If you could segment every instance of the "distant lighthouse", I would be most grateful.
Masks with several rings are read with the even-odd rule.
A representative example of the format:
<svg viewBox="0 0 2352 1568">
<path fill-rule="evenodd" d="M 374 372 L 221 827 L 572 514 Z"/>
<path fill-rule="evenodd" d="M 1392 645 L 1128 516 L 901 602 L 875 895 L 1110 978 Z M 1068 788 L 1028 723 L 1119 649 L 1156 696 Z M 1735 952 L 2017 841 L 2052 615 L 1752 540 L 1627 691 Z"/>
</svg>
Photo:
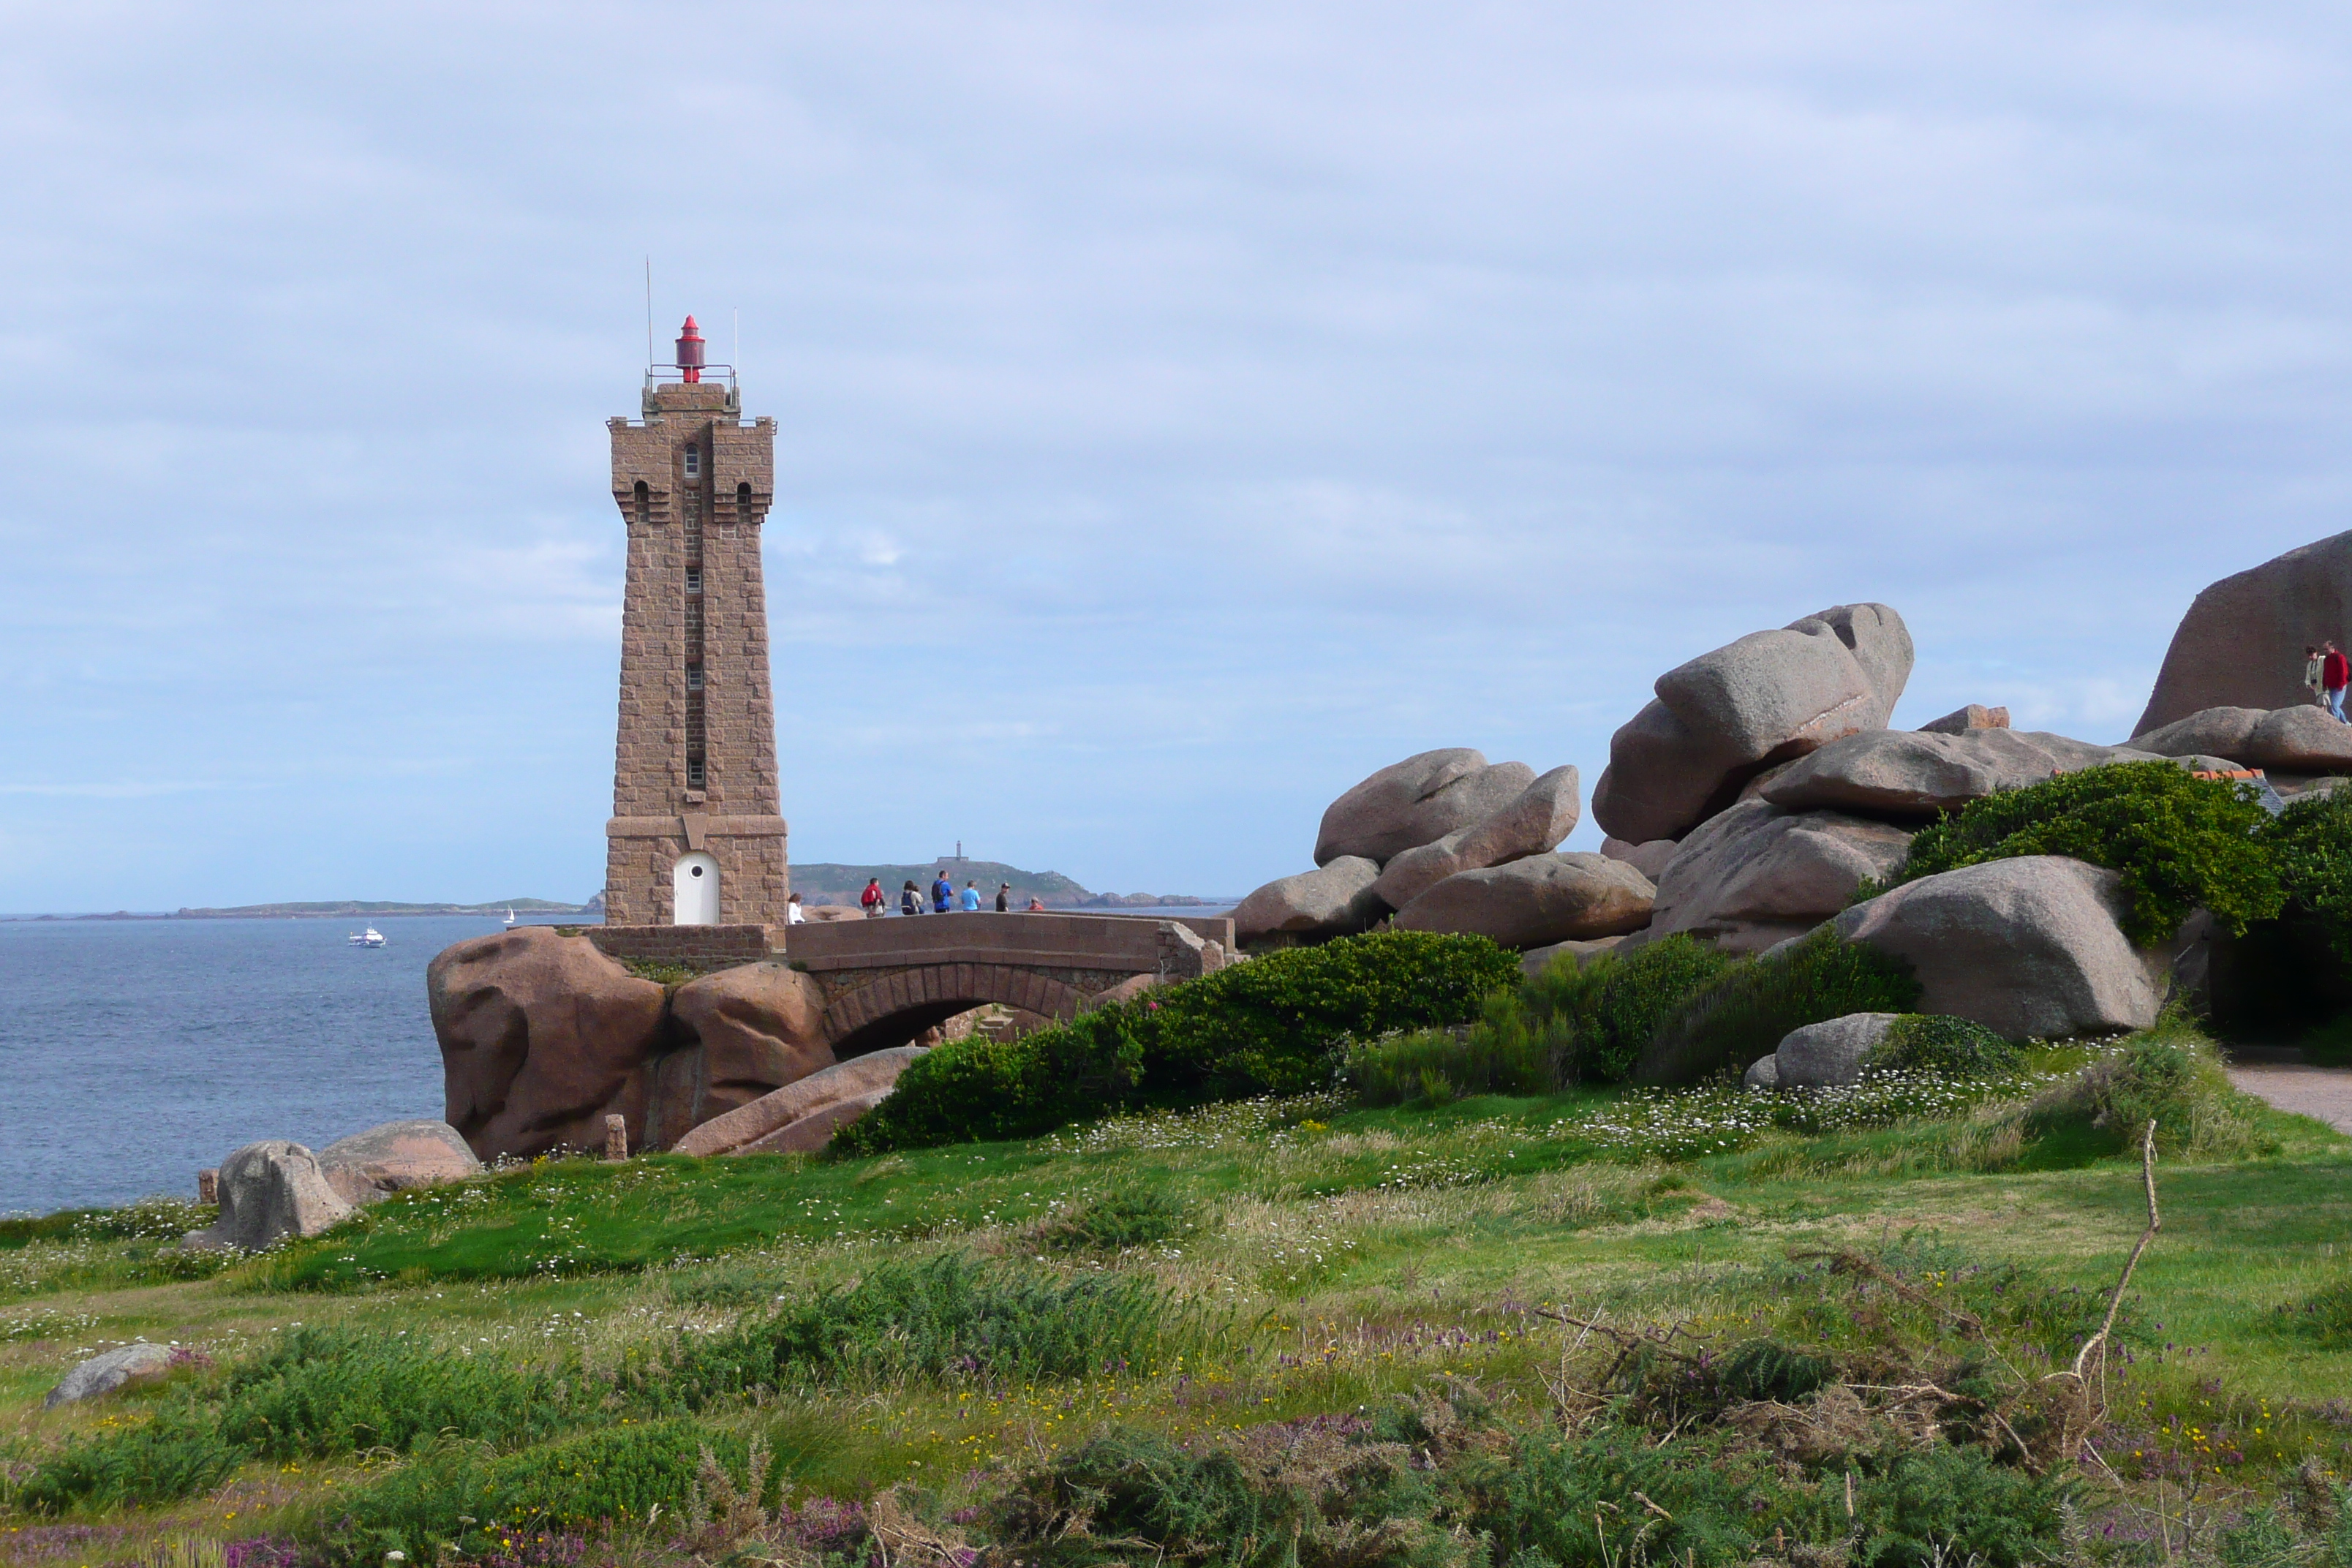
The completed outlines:
<svg viewBox="0 0 2352 1568">
<path fill-rule="evenodd" d="M 760 525 L 772 501 L 774 420 L 742 421 L 733 366 L 708 366 L 703 336 L 689 315 L 676 341 L 674 363 L 647 367 L 638 420 L 610 419 L 613 494 L 628 531 L 613 816 L 609 823 L 605 921 L 610 925 L 782 925 L 789 891 L 785 823 L 781 814 L 760 540 Z"/>
</svg>

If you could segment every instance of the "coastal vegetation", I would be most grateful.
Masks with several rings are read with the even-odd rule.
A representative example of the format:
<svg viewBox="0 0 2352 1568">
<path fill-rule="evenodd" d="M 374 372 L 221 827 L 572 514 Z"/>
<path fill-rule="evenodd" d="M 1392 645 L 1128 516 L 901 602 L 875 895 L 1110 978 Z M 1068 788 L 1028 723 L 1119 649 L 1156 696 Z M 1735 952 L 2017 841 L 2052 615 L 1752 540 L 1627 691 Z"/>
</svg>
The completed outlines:
<svg viewBox="0 0 2352 1568">
<path fill-rule="evenodd" d="M 847 1156 L 541 1162 L 390 1198 L 325 1235 L 174 1279 L 162 1237 L 203 1216 L 176 1205 L 12 1223 L 0 1231 L 0 1550 L 17 1562 L 605 1563 L 1103 1563 L 1875 1564 L 2342 1561 L 2352 1288 L 2337 1248 L 2352 1213 L 2352 1144 L 2231 1094 L 2195 1026 L 2179 1016 L 2125 1040 L 2001 1051 L 1940 1023 L 1889 1037 L 1889 1062 L 1850 1089 L 1759 1097 L 1720 1085 L 1635 1090 L 1592 1077 L 1537 1085 L 1475 1064 L 1655 1020 L 1636 980 L 1587 993 L 1553 974 L 1485 1005 L 1465 1028 L 1402 1030 L 1344 1047 L 1345 1076 L 1279 1094 L 1087 1119 L 1039 1135 Z M 107 1402 L 39 1411 L 62 1359 L 139 1335 L 183 1345 L 171 1377 Z M 2148 1202 L 2136 1130 L 2152 1121 L 2163 1230 L 2118 1293 Z M 2113 1304 L 2115 1329 L 2074 1374 Z"/>
</svg>

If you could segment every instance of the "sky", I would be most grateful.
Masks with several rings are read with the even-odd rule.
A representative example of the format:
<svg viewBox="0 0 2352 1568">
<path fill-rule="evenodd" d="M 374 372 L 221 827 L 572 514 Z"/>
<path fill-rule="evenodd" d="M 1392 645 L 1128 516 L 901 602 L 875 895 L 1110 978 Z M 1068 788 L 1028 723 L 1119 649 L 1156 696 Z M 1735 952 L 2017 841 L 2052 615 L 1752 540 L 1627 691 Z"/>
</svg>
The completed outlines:
<svg viewBox="0 0 2352 1568">
<path fill-rule="evenodd" d="M 798 861 L 905 861 L 964 849 L 1110 890 L 1234 895 L 1307 865 L 1323 805 L 1375 767 L 1438 745 L 1581 771 L 1586 794 L 1660 672 L 1745 633 L 1863 599 L 1899 609 L 1919 649 L 1899 726 L 1977 700 L 2084 740 L 2126 739 L 2179 616 L 2203 584 L 2352 525 L 2351 17 L 2322 5 L 1706 4 L 787 5 L 38 5 L 5 0 L 0 37 L 0 910 L 151 910 L 299 899 L 586 899 L 603 881 L 624 544 L 602 421 L 635 411 L 646 355 L 646 265 L 662 344 L 691 310 L 779 437 L 764 550 L 791 855 Z"/>
</svg>

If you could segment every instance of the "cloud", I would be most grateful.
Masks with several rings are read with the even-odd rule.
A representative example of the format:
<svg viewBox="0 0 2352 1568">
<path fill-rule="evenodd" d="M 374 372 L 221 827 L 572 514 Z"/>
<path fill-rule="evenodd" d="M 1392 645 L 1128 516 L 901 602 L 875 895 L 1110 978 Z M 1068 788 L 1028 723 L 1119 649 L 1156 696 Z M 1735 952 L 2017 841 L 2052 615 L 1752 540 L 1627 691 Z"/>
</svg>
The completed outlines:
<svg viewBox="0 0 2352 1568">
<path fill-rule="evenodd" d="M 1299 866 L 1324 802 L 1405 751 L 1461 742 L 1597 777 L 1610 737 L 1663 669 L 1731 637 L 1848 599 L 1895 604 L 1922 652 L 1903 714 L 2005 700 L 2023 721 L 2121 739 L 2180 611 L 2203 583 L 2337 529 L 2352 480 L 2352 314 L 2344 299 L 2347 26 L 2319 6 L 2059 10 L 2012 4 L 1603 6 L 957 6 L 892 0 L 864 7 L 511 5 L 341 10 L 93 5 L 0 15 L 0 753 L 51 834 L 116 847 L 75 863 L 7 841 L 0 907 L 219 903 L 291 895 L 273 876 L 466 898 L 594 885 L 609 796 L 622 550 L 602 422 L 636 406 L 649 253 L 662 339 L 687 310 L 740 341 L 749 409 L 777 418 L 778 499 L 765 548 L 788 816 L 806 858 L 900 858 L 953 839 L 1109 886 L 1233 891 Z"/>
</svg>

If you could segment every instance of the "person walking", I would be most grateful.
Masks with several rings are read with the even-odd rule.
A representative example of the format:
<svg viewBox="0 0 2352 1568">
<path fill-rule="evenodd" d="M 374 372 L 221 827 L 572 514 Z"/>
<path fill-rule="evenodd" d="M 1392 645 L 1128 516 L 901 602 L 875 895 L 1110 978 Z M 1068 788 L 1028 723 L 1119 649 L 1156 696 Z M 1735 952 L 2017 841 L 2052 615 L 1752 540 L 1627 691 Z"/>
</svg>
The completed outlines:
<svg viewBox="0 0 2352 1568">
<path fill-rule="evenodd" d="M 1040 897 L 1033 895 L 1026 907 L 1026 912 L 1045 912 L 1045 907 Z"/>
<path fill-rule="evenodd" d="M 976 883 L 969 879 L 961 895 L 961 908 L 963 912 L 980 912 L 982 907 L 981 896 L 977 893 Z"/>
<path fill-rule="evenodd" d="M 914 916 L 922 914 L 924 910 L 922 897 L 914 879 L 906 879 L 900 897 L 900 911 L 902 915 Z"/>
<path fill-rule="evenodd" d="M 2323 679 L 2324 657 L 2320 648 L 2315 646 L 2306 645 L 2303 682 L 2314 704 L 2324 706 L 2326 701 Z"/>
<path fill-rule="evenodd" d="M 872 877 L 860 896 L 860 903 L 866 919 L 881 918 L 886 912 L 887 899 L 880 887 L 878 877 Z"/>
<path fill-rule="evenodd" d="M 1011 887 L 1010 882 L 1003 882 L 1000 886 L 995 898 L 994 906 L 996 912 L 1010 912 Z"/>
<path fill-rule="evenodd" d="M 934 912 L 945 913 L 950 910 L 954 899 L 954 890 L 951 883 L 941 868 L 929 890 Z"/>
<path fill-rule="evenodd" d="M 787 909 L 787 925 L 806 923 L 806 917 L 803 906 L 802 896 L 795 892 L 789 896 Z"/>
<path fill-rule="evenodd" d="M 2345 708 L 2346 688 L 2352 685 L 2352 661 L 2335 642 L 2329 641 L 2324 645 L 2322 681 L 2326 694 L 2328 710 L 2340 721 L 2347 721 Z"/>
</svg>

